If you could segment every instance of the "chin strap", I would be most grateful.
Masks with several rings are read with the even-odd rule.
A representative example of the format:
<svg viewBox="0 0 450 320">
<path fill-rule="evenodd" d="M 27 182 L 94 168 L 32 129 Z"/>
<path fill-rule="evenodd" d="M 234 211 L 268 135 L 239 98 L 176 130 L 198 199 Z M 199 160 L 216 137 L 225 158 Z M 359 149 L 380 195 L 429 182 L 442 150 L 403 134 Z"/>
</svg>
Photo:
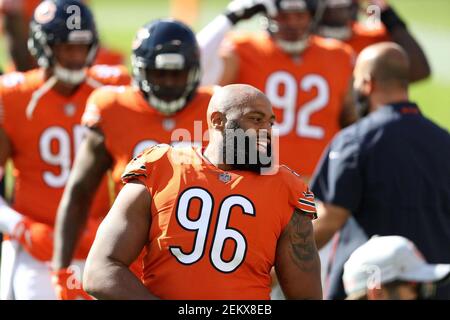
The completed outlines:
<svg viewBox="0 0 450 320">
<path fill-rule="evenodd" d="M 72 70 L 62 67 L 59 65 L 55 65 L 54 70 L 54 74 L 59 81 L 72 85 L 77 85 L 81 83 L 86 79 L 87 75 L 87 67 L 85 67 L 79 70 Z"/>
<path fill-rule="evenodd" d="M 151 105 L 159 111 L 167 115 L 171 115 L 176 112 L 182 109 L 186 104 L 187 97 L 183 96 L 176 100 L 168 102 L 158 98 L 154 95 L 150 95 L 148 100 Z"/>
<path fill-rule="evenodd" d="M 28 120 L 31 120 L 33 112 L 34 112 L 37 105 L 41 97 L 51 90 L 53 86 L 57 83 L 58 79 L 57 80 L 56 76 L 52 76 L 37 90 L 33 93 L 29 103 L 27 106 L 26 111 L 26 116 Z"/>
</svg>

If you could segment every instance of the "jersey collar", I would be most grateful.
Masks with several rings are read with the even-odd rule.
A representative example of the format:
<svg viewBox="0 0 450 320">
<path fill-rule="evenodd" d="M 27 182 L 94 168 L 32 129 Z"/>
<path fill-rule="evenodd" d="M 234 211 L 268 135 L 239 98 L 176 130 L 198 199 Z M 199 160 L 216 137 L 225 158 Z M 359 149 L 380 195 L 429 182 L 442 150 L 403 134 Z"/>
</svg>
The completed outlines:
<svg viewBox="0 0 450 320">
<path fill-rule="evenodd" d="M 391 108 L 395 111 L 402 114 L 415 114 L 420 115 L 421 113 L 419 108 L 417 104 L 413 102 L 409 101 L 401 101 L 403 102 L 393 103 L 387 106 Z"/>
</svg>

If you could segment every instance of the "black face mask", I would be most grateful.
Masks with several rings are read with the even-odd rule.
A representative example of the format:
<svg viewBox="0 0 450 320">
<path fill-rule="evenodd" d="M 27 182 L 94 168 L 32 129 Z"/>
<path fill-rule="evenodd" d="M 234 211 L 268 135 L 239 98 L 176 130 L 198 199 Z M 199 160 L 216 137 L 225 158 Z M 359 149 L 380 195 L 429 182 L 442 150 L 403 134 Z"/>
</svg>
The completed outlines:
<svg viewBox="0 0 450 320">
<path fill-rule="evenodd" d="M 267 148 L 267 153 L 263 155 L 257 150 L 257 146 L 253 143 L 255 139 L 250 139 L 250 136 L 245 136 L 244 139 L 245 143 L 244 148 L 239 149 L 238 138 L 236 135 L 228 136 L 227 130 L 232 130 L 234 131 L 239 129 L 243 130 L 237 121 L 230 120 L 224 133 L 224 140 L 223 157 L 225 164 L 227 161 L 227 148 L 233 148 L 233 159 L 232 166 L 234 170 L 241 170 L 254 172 L 260 174 L 264 168 L 270 168 L 272 165 L 272 147 L 271 143 L 268 143 Z M 256 162 L 254 159 L 250 159 L 252 153 L 257 155 Z M 242 152 L 245 159 L 243 163 L 238 162 L 242 157 Z"/>
<path fill-rule="evenodd" d="M 369 96 L 366 95 L 360 92 L 355 90 L 354 93 L 355 102 L 356 108 L 358 113 L 361 118 L 367 116 L 369 113 L 370 105 Z"/>
<path fill-rule="evenodd" d="M 185 92 L 185 87 L 183 86 L 165 86 L 156 85 L 152 86 L 152 91 L 155 96 L 160 99 L 168 102 L 176 100 L 182 97 Z"/>
</svg>

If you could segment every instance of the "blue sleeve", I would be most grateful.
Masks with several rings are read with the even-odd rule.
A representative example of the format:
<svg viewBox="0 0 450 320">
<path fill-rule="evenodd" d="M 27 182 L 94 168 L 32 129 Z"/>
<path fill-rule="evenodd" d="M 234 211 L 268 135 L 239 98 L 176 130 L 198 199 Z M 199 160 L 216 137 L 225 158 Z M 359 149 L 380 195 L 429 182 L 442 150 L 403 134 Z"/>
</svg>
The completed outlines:
<svg viewBox="0 0 450 320">
<path fill-rule="evenodd" d="M 333 140 L 324 153 L 318 165 L 311 181 L 311 188 L 317 199 L 325 203 L 328 203 L 345 208 L 353 212 L 357 211 L 361 200 L 363 184 L 360 163 L 360 144 L 357 138 L 352 134 L 347 131 L 341 131 Z"/>
<path fill-rule="evenodd" d="M 5 181 L 4 177 L 2 177 L 0 183 L 0 197 L 5 197 Z"/>
</svg>

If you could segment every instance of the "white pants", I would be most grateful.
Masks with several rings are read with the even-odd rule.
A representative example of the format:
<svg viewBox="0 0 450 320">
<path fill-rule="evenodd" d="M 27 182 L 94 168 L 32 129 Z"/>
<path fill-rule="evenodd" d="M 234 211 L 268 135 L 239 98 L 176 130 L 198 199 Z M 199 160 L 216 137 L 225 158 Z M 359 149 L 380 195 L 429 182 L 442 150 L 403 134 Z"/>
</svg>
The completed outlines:
<svg viewBox="0 0 450 320">
<path fill-rule="evenodd" d="M 37 260 L 30 255 L 18 245 L 16 241 L 4 241 L 2 245 L 2 261 L 0 273 L 1 277 L 0 288 L 0 298 L 3 300 L 56 300 L 55 292 L 51 282 L 51 270 L 49 262 L 44 262 Z M 72 265 L 80 271 L 74 273 L 80 282 L 81 276 L 84 268 L 85 260 L 75 260 Z"/>
</svg>

